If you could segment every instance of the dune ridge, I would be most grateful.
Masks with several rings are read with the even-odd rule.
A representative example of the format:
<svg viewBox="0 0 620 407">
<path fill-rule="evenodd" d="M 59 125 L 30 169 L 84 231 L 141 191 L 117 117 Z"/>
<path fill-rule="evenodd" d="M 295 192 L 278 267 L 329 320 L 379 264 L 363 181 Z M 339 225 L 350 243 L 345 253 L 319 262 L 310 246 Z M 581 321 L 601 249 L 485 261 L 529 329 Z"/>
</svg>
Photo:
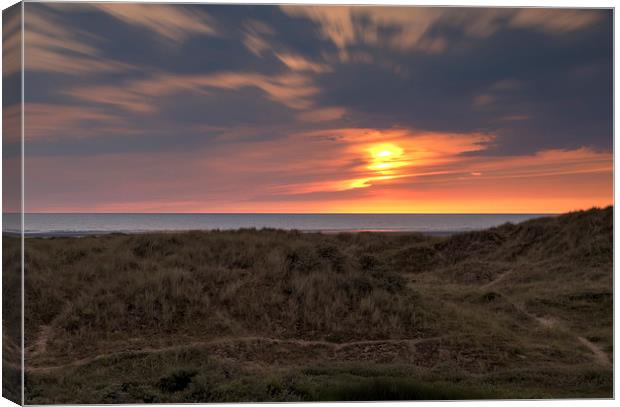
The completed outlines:
<svg viewBox="0 0 620 407">
<path fill-rule="evenodd" d="M 449 236 L 370 233 L 319 234 L 273 229 L 42 238 L 26 240 L 26 335 L 27 403 L 138 402 L 349 400 L 479 398 L 612 397 L 612 327 L 613 207 L 575 212 Z M 10 250 L 14 239 L 4 237 L 4 250 Z M 6 255 L 4 267 L 10 267 L 16 257 Z"/>
</svg>

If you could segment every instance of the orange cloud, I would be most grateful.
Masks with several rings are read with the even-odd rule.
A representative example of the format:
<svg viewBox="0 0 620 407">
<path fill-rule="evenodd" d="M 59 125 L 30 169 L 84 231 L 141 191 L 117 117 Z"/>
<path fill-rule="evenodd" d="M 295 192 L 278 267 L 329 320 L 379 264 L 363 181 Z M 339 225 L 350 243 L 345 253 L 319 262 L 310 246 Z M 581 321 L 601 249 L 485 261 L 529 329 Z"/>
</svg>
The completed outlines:
<svg viewBox="0 0 620 407">
<path fill-rule="evenodd" d="M 109 114 L 97 108 L 88 107 L 50 104 L 25 103 L 25 125 L 24 136 L 26 140 L 55 137 L 71 137 L 78 138 L 87 137 L 88 135 L 80 125 L 84 123 L 96 123 L 98 133 L 106 130 L 113 131 L 117 128 L 111 126 L 119 125 L 121 122 L 120 118 Z M 12 107 L 8 110 L 19 112 L 19 107 Z"/>
<path fill-rule="evenodd" d="M 335 203 L 331 210 L 361 212 L 439 212 L 503 213 L 512 212 L 555 213 L 598 206 L 605 206 L 613 203 L 613 158 L 611 152 L 598 152 L 584 148 L 573 150 L 548 150 L 533 155 L 508 157 L 466 156 L 453 157 L 440 165 L 426 166 L 427 173 L 410 173 L 393 180 L 374 180 L 374 188 L 369 188 L 363 200 Z"/>
<path fill-rule="evenodd" d="M 309 71 L 317 73 L 323 73 L 331 71 L 330 67 L 326 65 L 312 62 L 303 57 L 302 56 L 288 53 L 276 53 L 276 56 L 290 69 L 294 71 Z"/>
<path fill-rule="evenodd" d="M 287 183 L 277 182 L 261 193 L 299 197 L 295 203 L 312 201 L 311 195 L 319 194 L 322 198 L 316 202 L 315 210 L 343 212 L 460 212 L 464 211 L 477 212 L 555 212 L 597 205 L 606 205 L 612 202 L 611 185 L 612 153 L 595 151 L 583 148 L 575 150 L 548 150 L 533 155 L 512 157 L 476 156 L 463 154 L 483 150 L 494 140 L 493 136 L 481 134 L 454 134 L 432 133 L 403 130 L 341 129 L 297 135 L 279 144 L 282 151 L 288 151 L 289 142 L 301 147 L 305 161 L 297 161 L 294 155 L 278 154 L 278 148 L 270 145 L 265 151 L 275 147 L 272 157 L 287 157 L 283 162 L 276 158 L 272 158 L 274 167 L 264 171 L 275 171 L 279 167 L 290 173 L 311 175 L 302 182 Z M 261 167 L 255 160 L 261 156 L 255 153 L 250 157 L 244 157 L 243 162 L 249 167 Z M 340 193 L 362 189 L 363 196 L 353 195 L 347 200 L 338 199 Z M 545 194 L 539 194 L 537 187 L 545 188 Z M 570 184 L 574 178 L 578 184 Z"/>
<path fill-rule="evenodd" d="M 377 183 L 406 178 L 442 174 L 446 173 L 446 169 L 438 167 L 448 164 L 464 153 L 478 151 L 484 149 L 486 144 L 494 140 L 493 136 L 476 133 L 469 134 L 447 133 L 437 133 L 403 129 L 378 130 L 374 129 L 340 129 L 310 133 L 315 137 L 324 137 L 329 135 L 345 145 L 344 149 L 349 157 L 350 161 L 359 163 L 349 179 L 339 181 L 336 185 L 338 189 L 361 188 L 367 188 Z"/>
<path fill-rule="evenodd" d="M 339 49 L 343 50 L 354 43 L 380 44 L 380 29 L 386 25 L 396 25 L 401 32 L 390 40 L 389 45 L 396 48 L 407 49 L 416 47 L 429 27 L 443 12 L 441 8 L 395 7 L 324 6 L 309 6 L 285 5 L 280 7 L 288 14 L 294 16 L 304 16 L 319 23 L 321 31 L 324 37 L 330 39 Z M 365 19 L 365 24 L 356 24 L 356 19 Z"/>
<path fill-rule="evenodd" d="M 586 10 L 486 8 L 458 9 L 447 7 L 412 7 L 336 6 L 312 6 L 282 5 L 282 10 L 291 16 L 303 16 L 318 23 L 323 36 L 331 41 L 341 50 L 346 53 L 347 47 L 360 43 L 386 46 L 404 51 L 413 49 L 433 53 L 441 52 L 447 45 L 443 38 L 430 39 L 426 34 L 432 25 L 438 22 L 448 23 L 459 27 L 467 35 L 473 38 L 483 38 L 492 35 L 503 25 L 509 25 L 515 27 L 529 27 L 551 33 L 565 32 L 580 29 L 596 23 L 602 17 L 596 11 Z M 387 26 L 395 27 L 397 32 L 388 37 L 382 36 L 380 31 Z M 357 23 L 364 20 L 364 24 Z"/>
<path fill-rule="evenodd" d="M 310 122 L 326 122 L 336 120 L 341 118 L 345 115 L 346 111 L 344 108 L 338 107 L 330 107 L 326 108 L 322 108 L 309 110 L 299 114 L 297 116 L 300 120 Z"/>
<path fill-rule="evenodd" d="M 21 141 L 21 112 L 22 114 L 21 104 L 18 104 L 5 107 L 3 107 L 2 112 L 2 127 L 3 135 L 2 133 L 3 142 L 8 143 L 17 143 Z"/>
<path fill-rule="evenodd" d="M 44 201 L 47 207 L 31 207 L 30 210 L 110 211 L 123 212 L 337 212 L 504 213 L 508 212 L 553 213 L 612 203 L 613 157 L 611 153 L 582 148 L 571 150 L 549 150 L 530 155 L 512 156 L 481 155 L 495 140 L 493 135 L 474 133 L 442 133 L 403 129 L 344 128 L 310 132 L 291 133 L 288 137 L 269 140 L 259 140 L 245 137 L 233 138 L 196 151 L 104 155 L 93 157 L 33 157 L 26 161 L 26 172 L 39 174 L 27 186 L 30 206 Z M 65 201 L 67 193 L 73 198 L 70 208 Z M 36 193 L 46 192 L 46 199 L 37 199 Z"/>
<path fill-rule="evenodd" d="M 98 49 L 89 43 L 101 39 L 87 32 L 71 30 L 55 18 L 53 14 L 45 11 L 39 7 L 28 8 L 24 16 L 25 24 L 25 69 L 37 71 L 60 73 L 69 75 L 122 71 L 134 68 L 131 65 L 101 57 Z"/>
<path fill-rule="evenodd" d="M 517 27 L 533 27 L 538 28 L 552 34 L 578 30 L 587 27 L 596 23 L 601 19 L 601 14 L 594 10 L 539 8 L 524 8 L 518 10 L 512 17 L 510 21 L 511 25 Z"/>
<path fill-rule="evenodd" d="M 2 47 L 3 60 L 2 65 L 2 69 L 3 77 L 16 73 L 21 69 L 21 11 L 17 12 L 5 10 L 3 13 L 3 19 L 2 36 L 3 40 Z"/>
<path fill-rule="evenodd" d="M 257 20 L 251 20 L 243 24 L 243 36 L 242 41 L 245 47 L 251 52 L 257 56 L 262 57 L 262 53 L 266 50 L 271 48 L 265 37 L 266 36 L 275 34 L 274 33 L 273 29 L 265 23 Z"/>
<path fill-rule="evenodd" d="M 611 173 L 613 169 L 613 158 L 611 152 L 600 152 L 585 148 L 570 150 L 545 150 L 532 155 L 507 157 L 488 157 L 471 160 L 472 165 L 485 174 L 485 178 L 492 179 L 544 177 L 563 175 L 594 173 Z"/>
<path fill-rule="evenodd" d="M 97 8 L 126 23 L 144 27 L 156 33 L 166 39 L 176 42 L 180 42 L 192 34 L 215 35 L 216 31 L 214 27 L 214 22 L 207 13 L 201 10 L 193 9 L 190 11 L 175 5 L 153 4 L 92 3 L 88 5 Z"/>
<path fill-rule="evenodd" d="M 66 93 L 79 100 L 105 105 L 109 105 L 117 107 L 124 110 L 141 113 L 151 113 L 157 110 L 151 95 L 135 91 L 130 87 L 123 87 L 104 85 L 95 85 L 68 90 Z"/>
<path fill-rule="evenodd" d="M 126 110 L 143 113 L 150 113 L 157 110 L 156 104 L 157 98 L 183 91 L 200 92 L 207 92 L 211 89 L 235 90 L 247 87 L 253 87 L 262 90 L 270 99 L 293 109 L 309 109 L 313 104 L 311 98 L 319 92 L 318 88 L 314 84 L 310 77 L 296 73 L 291 73 L 279 75 L 268 75 L 240 72 L 226 72 L 206 75 L 181 75 L 163 74 L 155 75 L 147 79 L 131 81 L 121 85 L 113 86 L 106 85 L 85 87 L 69 90 L 67 93 L 78 99 L 115 106 Z"/>
</svg>

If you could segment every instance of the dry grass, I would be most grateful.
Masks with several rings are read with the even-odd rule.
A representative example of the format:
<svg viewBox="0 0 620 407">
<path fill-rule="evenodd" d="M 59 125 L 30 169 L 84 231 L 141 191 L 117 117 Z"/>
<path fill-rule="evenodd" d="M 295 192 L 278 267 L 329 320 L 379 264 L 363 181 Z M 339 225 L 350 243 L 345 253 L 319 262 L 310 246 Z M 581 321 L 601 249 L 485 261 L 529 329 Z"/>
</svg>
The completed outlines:
<svg viewBox="0 0 620 407">
<path fill-rule="evenodd" d="M 612 350 L 612 207 L 575 213 L 446 237 L 367 233 L 326 235 L 272 230 L 251 230 L 96 236 L 77 238 L 32 238 L 26 240 L 26 342 L 30 349 L 28 398 L 32 402 L 300 400 L 381 398 L 512 397 L 611 396 L 611 370 L 604 366 L 592 366 L 592 351 L 576 344 L 576 337 L 585 337 L 610 355 Z M 334 370 L 338 363 L 362 363 L 370 379 L 348 378 Z M 235 338 L 282 339 L 261 352 L 262 346 L 235 342 Z M 354 341 L 385 341 L 352 348 L 334 348 L 328 344 Z M 49 327 L 44 352 L 36 350 L 42 327 Z M 413 345 L 393 343 L 388 340 L 438 338 Z M 136 374 L 135 365 L 152 360 L 150 373 Z M 328 372 L 317 377 L 303 371 L 319 364 Z M 193 358 L 178 355 L 177 344 L 186 344 Z M 229 371 L 213 377 L 205 371 L 208 365 Z M 554 329 L 542 325 L 538 317 L 559 321 Z M 385 377 L 384 369 L 396 369 L 393 380 Z M 466 383 L 471 392 L 464 394 L 458 383 Z M 68 364 L 52 371 L 35 369 Z M 325 382 L 343 384 L 326 388 Z M 259 377 L 273 377 L 271 384 Z M 13 260 L 5 256 L 5 268 Z"/>
<path fill-rule="evenodd" d="M 22 374 L 21 363 L 22 359 L 21 344 L 21 256 L 20 245 L 18 239 L 3 237 L 2 292 L 2 326 L 3 330 L 2 343 L 2 396 L 18 404 L 22 402 L 21 387 Z"/>
<path fill-rule="evenodd" d="M 26 289 L 27 295 L 26 326 L 33 328 L 50 324 L 61 341 L 52 341 L 52 348 L 74 352 L 90 351 L 97 340 L 152 335 L 184 334 L 203 337 L 262 335 L 293 338 L 344 340 L 385 337 L 416 337 L 424 334 L 423 308 L 418 305 L 414 290 L 406 286 L 406 278 L 380 265 L 361 264 L 357 248 L 341 242 L 338 237 L 312 236 L 292 232 L 248 231 L 51 239 L 28 240 Z"/>
</svg>

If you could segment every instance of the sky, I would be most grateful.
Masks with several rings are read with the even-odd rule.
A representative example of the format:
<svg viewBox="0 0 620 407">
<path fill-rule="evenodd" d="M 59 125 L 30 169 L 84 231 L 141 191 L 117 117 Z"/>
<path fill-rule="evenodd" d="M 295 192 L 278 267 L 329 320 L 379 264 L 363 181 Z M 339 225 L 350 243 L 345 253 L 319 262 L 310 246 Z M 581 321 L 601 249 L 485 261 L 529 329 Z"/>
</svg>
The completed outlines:
<svg viewBox="0 0 620 407">
<path fill-rule="evenodd" d="M 611 10 L 474 8 L 185 5 L 25 3 L 25 207 L 27 212 L 151 212 L 350 213 L 555 213 L 613 204 L 613 70 L 612 48 L 613 16 Z M 18 100 L 3 98 L 4 121 L 19 118 Z M 19 137 L 6 137 L 5 161 L 17 160 Z M 4 70 L 5 83 L 19 77 L 19 64 L 7 64 Z M 5 50 L 19 32 L 5 24 Z"/>
</svg>

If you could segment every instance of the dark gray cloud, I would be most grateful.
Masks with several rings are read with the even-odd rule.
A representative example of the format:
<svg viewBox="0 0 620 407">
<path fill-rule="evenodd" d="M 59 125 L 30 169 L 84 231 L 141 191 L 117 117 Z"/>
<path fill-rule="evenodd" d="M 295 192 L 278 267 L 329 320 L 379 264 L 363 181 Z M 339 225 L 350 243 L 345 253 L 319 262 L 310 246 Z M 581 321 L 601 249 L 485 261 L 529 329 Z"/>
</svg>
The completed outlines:
<svg viewBox="0 0 620 407">
<path fill-rule="evenodd" d="M 102 130 L 92 123 L 76 122 L 64 134 L 84 133 L 79 142 L 53 133 L 46 139 L 29 140 L 32 154 L 53 154 L 61 151 L 87 155 L 119 151 L 189 149 L 212 142 L 214 131 L 195 130 L 201 127 L 255 127 L 258 140 L 286 135 L 284 130 L 319 129 L 339 126 L 381 128 L 398 126 L 432 131 L 465 132 L 481 131 L 498 135 L 493 148 L 477 154 L 524 154 L 546 149 L 568 149 L 586 146 L 598 149 L 612 149 L 612 41 L 613 21 L 612 10 L 586 11 L 588 19 L 575 15 L 569 27 L 551 13 L 547 16 L 517 16 L 514 11 L 492 13 L 487 9 L 452 9 L 448 12 L 421 9 L 428 24 L 419 34 L 397 16 L 362 15 L 354 18 L 356 34 L 339 45 L 326 32 L 322 21 L 273 6 L 225 6 L 173 5 L 188 15 L 208 15 L 208 24 L 215 32 L 204 31 L 201 25 L 175 36 L 177 27 L 149 27 L 90 6 L 27 4 L 26 15 L 45 12 L 49 23 L 66 32 L 89 33 L 78 40 L 94 49 L 83 51 L 109 63 L 90 72 L 47 70 L 41 67 L 27 71 L 26 102 L 96 108 L 118 119 L 118 135 Z M 302 97 L 309 103 L 303 110 L 273 96 L 286 91 L 251 85 L 192 88 L 146 95 L 131 89 L 131 82 L 153 79 L 162 74 L 178 77 L 214 75 L 229 72 L 260 75 L 270 79 L 293 73 L 308 80 L 304 87 L 315 91 Z M 71 90 L 98 87 L 125 89 L 125 95 L 113 94 L 113 101 L 132 96 L 132 101 L 148 99 L 150 111 L 142 112 L 92 99 L 80 99 L 71 94 Z M 329 106 L 343 107 L 348 113 L 340 120 L 310 123 L 299 121 L 299 113 Z M 290 54 L 326 69 L 300 69 L 293 72 L 278 55 Z M 59 51 L 63 57 L 74 57 L 75 49 Z M 248 37 L 253 37 L 255 49 L 248 45 Z"/>
<path fill-rule="evenodd" d="M 444 52 L 429 54 L 418 52 L 403 54 L 385 49 L 370 51 L 374 64 L 337 64 L 333 73 L 321 77 L 322 89 L 321 98 L 324 103 L 334 103 L 351 108 L 366 125 L 384 126 L 393 124 L 440 131 L 491 131 L 500 134 L 496 152 L 507 153 L 531 152 L 545 148 L 571 148 L 586 146 L 608 149 L 612 146 L 612 27 L 611 16 L 608 12 L 599 23 L 589 28 L 561 35 L 551 35 L 531 30 L 508 28 L 498 31 L 492 36 L 463 44 L 458 32 L 447 32 L 437 29 L 430 33 L 447 39 L 448 47 Z M 383 60 L 404 68 L 401 75 L 382 68 L 379 64 Z"/>
</svg>

